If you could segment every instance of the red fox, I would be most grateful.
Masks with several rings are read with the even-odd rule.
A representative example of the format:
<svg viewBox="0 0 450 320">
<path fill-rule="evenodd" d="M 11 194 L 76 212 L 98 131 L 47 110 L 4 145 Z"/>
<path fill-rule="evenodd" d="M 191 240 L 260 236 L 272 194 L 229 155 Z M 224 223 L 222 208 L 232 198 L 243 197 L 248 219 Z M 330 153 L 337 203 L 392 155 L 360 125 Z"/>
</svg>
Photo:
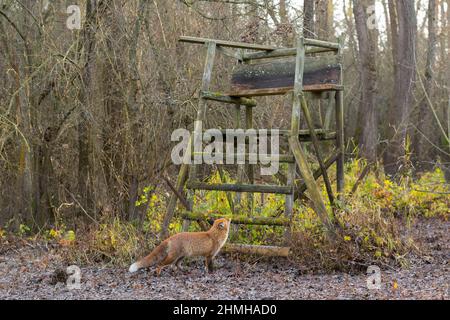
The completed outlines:
<svg viewBox="0 0 450 320">
<path fill-rule="evenodd" d="M 148 255 L 132 264 L 128 271 L 132 273 L 138 271 L 139 269 L 157 265 L 156 273 L 159 277 L 162 268 L 172 264 L 181 269 L 180 264 L 184 257 L 204 256 L 206 258 L 205 263 L 205 267 L 209 272 L 213 272 L 213 259 L 218 253 L 228 238 L 230 221 L 223 218 L 215 220 L 213 225 L 207 232 L 183 232 L 172 236 L 165 240 Z"/>
</svg>

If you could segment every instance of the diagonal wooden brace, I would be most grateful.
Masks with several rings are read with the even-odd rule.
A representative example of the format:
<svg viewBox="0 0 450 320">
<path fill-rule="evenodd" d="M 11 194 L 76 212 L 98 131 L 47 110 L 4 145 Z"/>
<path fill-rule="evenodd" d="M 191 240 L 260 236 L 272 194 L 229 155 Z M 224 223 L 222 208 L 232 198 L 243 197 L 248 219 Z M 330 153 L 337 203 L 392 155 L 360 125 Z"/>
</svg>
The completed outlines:
<svg viewBox="0 0 450 320">
<path fill-rule="evenodd" d="M 311 199 L 315 208 L 314 208 L 322 222 L 331 234 L 334 230 L 334 226 L 330 218 L 329 214 L 327 210 L 324 202 L 322 198 L 320 190 L 314 178 L 310 168 L 307 161 L 306 155 L 301 147 L 298 137 L 292 135 L 289 139 L 289 144 L 292 151 L 301 174 L 310 194 Z"/>
</svg>

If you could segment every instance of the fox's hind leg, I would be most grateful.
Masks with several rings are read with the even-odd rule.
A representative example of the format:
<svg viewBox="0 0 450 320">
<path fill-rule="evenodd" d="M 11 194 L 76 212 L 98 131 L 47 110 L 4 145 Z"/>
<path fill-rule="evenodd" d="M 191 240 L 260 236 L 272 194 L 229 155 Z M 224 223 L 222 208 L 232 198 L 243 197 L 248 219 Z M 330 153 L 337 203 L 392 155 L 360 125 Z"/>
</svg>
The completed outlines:
<svg viewBox="0 0 450 320">
<path fill-rule="evenodd" d="M 174 263 L 177 270 L 184 271 L 181 265 L 182 259 L 183 261 L 184 256 L 179 256 L 181 257 L 178 257 Z"/>
<path fill-rule="evenodd" d="M 164 268 L 172 264 L 176 259 L 176 257 L 172 255 L 168 255 L 163 261 L 159 263 L 157 268 L 156 269 L 156 275 L 159 277 L 162 270 Z"/>
<path fill-rule="evenodd" d="M 171 264 L 166 264 L 168 265 L 159 265 L 156 269 L 156 276 L 159 277 L 162 270 L 170 265 Z"/>
</svg>

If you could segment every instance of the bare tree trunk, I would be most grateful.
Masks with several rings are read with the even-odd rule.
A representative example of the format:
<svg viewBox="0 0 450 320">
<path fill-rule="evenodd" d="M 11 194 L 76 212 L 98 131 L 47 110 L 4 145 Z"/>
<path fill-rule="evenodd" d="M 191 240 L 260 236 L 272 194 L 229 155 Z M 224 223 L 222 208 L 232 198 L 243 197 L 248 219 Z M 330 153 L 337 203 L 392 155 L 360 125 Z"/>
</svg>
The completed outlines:
<svg viewBox="0 0 450 320">
<path fill-rule="evenodd" d="M 279 3 L 279 9 L 280 23 L 284 25 L 287 25 L 289 22 L 287 10 L 286 4 L 286 0 L 280 0 Z"/>
<path fill-rule="evenodd" d="M 322 40 L 331 40 L 333 37 L 333 17 L 334 13 L 333 6 L 333 0 L 315 0 L 316 29 L 318 38 Z"/>
<path fill-rule="evenodd" d="M 15 57 L 12 57 L 12 64 L 15 65 L 17 90 L 16 97 L 18 126 L 23 136 L 20 142 L 19 177 L 20 192 L 17 204 L 21 215 L 17 221 L 23 220 L 28 226 L 35 226 L 38 209 L 37 201 L 38 197 L 36 193 L 37 189 L 35 166 L 35 157 L 34 132 L 35 128 L 34 121 L 34 112 L 31 99 L 32 85 L 32 61 L 30 49 L 27 37 L 32 36 L 29 32 L 29 15 L 23 14 L 19 27 L 22 33 L 25 38 L 17 41 L 17 45 L 15 51 Z M 29 9 L 30 3 L 26 1 L 22 4 Z M 23 13 L 25 9 L 21 8 Z"/>
<path fill-rule="evenodd" d="M 353 8 L 355 18 L 355 22 L 359 45 L 360 69 L 362 89 L 359 116 L 359 130 L 360 134 L 359 141 L 362 156 L 372 162 L 376 161 L 377 137 L 377 120 L 376 105 L 377 83 L 376 57 L 377 51 L 377 32 L 375 28 L 370 29 L 368 23 L 367 8 L 374 5 L 374 0 L 353 0 L 354 5 Z"/>
<path fill-rule="evenodd" d="M 303 33 L 304 37 L 309 38 L 315 38 L 316 36 L 314 19 L 314 15 L 315 9 L 314 7 L 315 1 L 311 0 L 304 0 L 303 4 L 303 29 L 304 27 Z"/>
<path fill-rule="evenodd" d="M 420 103 L 417 121 L 417 129 L 414 135 L 414 139 L 412 147 L 414 152 L 414 157 L 416 161 L 416 167 L 420 169 L 427 169 L 431 168 L 431 162 L 432 158 L 430 154 L 431 150 L 430 140 L 434 140 L 434 136 L 432 136 L 432 114 L 427 97 L 432 97 L 433 91 L 432 83 L 433 81 L 433 67 L 435 62 L 437 38 L 436 33 L 436 16 L 438 7 L 436 0 L 429 0 L 428 14 L 428 33 L 427 56 L 425 70 L 425 76 L 423 81 L 425 90 L 424 95 Z"/>
<path fill-rule="evenodd" d="M 441 31 L 446 35 L 441 42 L 444 49 L 442 57 L 442 61 L 447 61 L 445 71 L 446 75 L 446 80 L 445 78 L 447 93 L 447 101 L 446 106 L 444 103 L 444 110 L 443 114 L 446 115 L 447 131 L 447 136 L 450 137 L 450 66 L 447 62 L 450 61 L 450 50 L 447 49 L 450 47 L 450 0 L 446 0 L 447 6 L 446 15 L 447 20 L 445 23 L 445 17 L 443 12 L 441 24 L 446 26 L 445 31 Z M 445 168 L 444 172 L 447 183 L 450 183 L 450 155 L 444 155 L 443 159 L 445 163 Z M 450 144 L 447 143 L 443 149 L 450 153 Z M 445 48 L 447 48 L 446 53 L 447 57 L 445 59 Z M 441 1 L 444 2 L 444 0 Z"/>
<path fill-rule="evenodd" d="M 413 1 L 407 0 L 400 0 L 395 2 L 390 0 L 391 29 L 392 31 L 394 62 L 395 94 L 393 107 L 389 119 L 389 133 L 390 143 L 385 154 L 384 161 L 385 172 L 392 175 L 397 173 L 402 164 L 400 160 L 404 158 L 411 108 L 415 77 L 415 67 L 416 41 L 417 25 L 416 14 Z M 398 24 L 398 30 L 395 29 Z"/>
<path fill-rule="evenodd" d="M 20 192 L 17 201 L 20 216 L 18 220 L 23 220 L 27 225 L 31 225 L 34 221 L 36 204 L 34 201 L 35 197 L 34 192 L 33 169 L 33 154 L 32 133 L 32 126 L 30 114 L 30 106 L 25 83 L 26 79 L 25 62 L 23 61 L 24 51 L 20 53 L 17 52 L 18 61 L 17 62 L 17 81 L 18 91 L 16 100 L 17 106 L 17 114 L 18 126 L 24 138 L 20 141 L 19 171 L 18 174 Z"/>
<path fill-rule="evenodd" d="M 138 123 L 139 97 L 140 93 L 139 86 L 139 82 L 140 76 L 138 71 L 137 52 L 137 48 L 141 31 L 142 19 L 146 18 L 145 17 L 147 0 L 140 0 L 138 6 L 138 14 L 134 26 L 129 52 L 130 82 L 129 88 L 128 111 L 131 123 L 129 135 L 131 139 L 130 143 L 136 145 L 130 147 L 132 154 L 129 155 L 128 194 L 128 218 L 133 220 L 137 218 L 136 202 L 138 198 L 139 185 L 138 176 L 138 153 L 136 149 L 138 140 L 136 135 L 139 133 Z"/>
<path fill-rule="evenodd" d="M 240 41 L 252 43 L 258 42 L 260 35 L 260 26 L 261 22 L 259 16 L 259 9 L 257 1 L 253 0 L 249 1 L 245 8 L 246 14 L 248 18 L 246 25 L 246 32 L 241 36 Z"/>
<path fill-rule="evenodd" d="M 90 177 L 91 159 L 90 159 L 93 147 L 90 137 L 91 133 L 91 120 L 89 116 L 93 106 L 93 84 L 92 80 L 94 71 L 95 57 L 95 45 L 96 43 L 95 36 L 97 25 L 97 16 L 98 8 L 96 0 L 88 0 L 86 3 L 86 26 L 83 31 L 83 56 L 84 66 L 82 72 L 82 79 L 81 100 L 83 104 L 81 109 L 80 116 L 78 123 L 78 150 L 79 154 L 78 165 L 78 192 L 79 200 L 84 210 L 88 210 L 93 209 L 93 198 L 92 177 Z"/>
<path fill-rule="evenodd" d="M 286 0 L 280 0 L 279 3 L 279 9 L 280 23 L 277 27 L 280 31 L 282 38 L 282 42 L 283 46 L 288 47 L 293 46 L 294 38 L 294 30 L 291 23 L 290 22 L 287 9 Z"/>
<path fill-rule="evenodd" d="M 391 45 L 393 63 L 394 73 L 394 78 L 397 73 L 397 68 L 398 56 L 397 52 L 398 42 L 398 24 L 397 11 L 396 2 L 393 0 L 388 0 L 389 16 L 390 33 Z"/>
<path fill-rule="evenodd" d="M 386 47 L 388 48 L 392 47 L 392 33 L 390 32 L 391 28 L 391 26 L 389 16 L 389 11 L 387 5 L 386 0 L 382 0 L 383 11 L 384 15 L 386 28 L 387 32 L 386 31 L 387 39 L 387 43 Z"/>
</svg>

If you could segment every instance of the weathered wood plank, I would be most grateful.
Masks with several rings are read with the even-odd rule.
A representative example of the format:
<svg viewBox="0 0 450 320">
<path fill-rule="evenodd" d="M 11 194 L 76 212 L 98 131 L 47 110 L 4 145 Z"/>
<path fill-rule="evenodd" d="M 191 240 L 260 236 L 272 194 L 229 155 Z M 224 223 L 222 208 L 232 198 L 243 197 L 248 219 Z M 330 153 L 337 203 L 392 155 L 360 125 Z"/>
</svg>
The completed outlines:
<svg viewBox="0 0 450 320">
<path fill-rule="evenodd" d="M 239 184 L 209 184 L 196 181 L 188 181 L 187 188 L 191 189 L 206 190 L 226 191 L 239 192 L 266 193 L 285 194 L 291 194 L 293 190 L 293 187 L 272 185 L 261 185 Z"/>
<path fill-rule="evenodd" d="M 332 140 L 336 139 L 336 132 L 328 130 L 320 129 L 315 129 L 314 131 L 319 140 Z M 309 129 L 303 129 L 298 131 L 298 136 L 300 141 L 302 142 L 311 140 L 310 136 L 311 136 Z M 259 134 L 257 129 L 254 133 L 252 132 L 247 132 L 243 128 L 244 132 L 236 131 L 233 134 L 233 136 L 241 138 L 243 136 L 248 137 Z M 278 135 L 281 137 L 289 137 L 292 131 L 283 129 L 284 130 L 278 130 Z M 224 141 L 225 142 L 226 135 L 227 133 L 227 129 L 220 129 L 221 134 L 222 133 Z M 267 137 L 271 137 L 272 133 L 271 129 L 266 131 Z M 212 140 L 207 138 L 209 137 L 204 137 L 204 142 L 209 142 Z"/>
<path fill-rule="evenodd" d="M 280 95 L 284 95 L 288 93 L 293 91 L 293 86 L 287 87 L 272 88 L 254 89 L 233 89 L 233 91 L 228 92 L 227 95 L 234 97 L 250 97 L 263 96 Z M 319 84 L 317 85 L 306 85 L 302 88 L 304 92 L 313 92 L 334 91 L 339 91 L 343 90 L 343 85 L 327 84 Z"/>
<path fill-rule="evenodd" d="M 216 92 L 212 92 L 204 91 L 200 93 L 200 94 L 203 99 L 215 101 L 232 104 L 242 105 L 250 107 L 256 107 L 257 103 L 255 100 L 246 98 L 240 98 L 232 97 L 228 95 Z"/>
<path fill-rule="evenodd" d="M 268 45 L 251 44 L 249 43 L 229 41 L 219 40 L 204 38 L 185 36 L 181 36 L 179 39 L 180 42 L 183 42 L 199 44 L 204 44 L 210 42 L 214 42 L 219 46 L 236 48 L 256 50 L 271 51 L 277 49 L 277 47 Z"/>
<path fill-rule="evenodd" d="M 232 218 L 231 223 L 234 224 L 262 225 L 266 225 L 283 226 L 289 225 L 290 221 L 282 217 L 252 217 L 241 215 L 226 216 L 226 215 L 206 213 L 194 213 L 187 211 L 180 214 L 183 219 L 196 220 L 208 220 L 213 219 L 213 220 L 221 218 Z"/>
<path fill-rule="evenodd" d="M 231 81 L 231 87 L 230 91 L 252 90 L 261 89 L 271 89 L 293 87 L 295 75 L 295 59 L 277 59 L 274 61 L 255 64 L 245 64 L 241 66 L 233 73 Z M 340 80 L 340 66 L 336 56 L 323 56 L 321 57 L 308 57 L 304 58 L 304 72 L 302 84 L 304 86 L 312 85 L 339 84 Z"/>
<path fill-rule="evenodd" d="M 333 135 L 336 133 L 334 132 L 329 130 L 321 129 L 315 129 L 315 134 L 319 136 L 324 136 Z M 308 129 L 299 129 L 298 132 L 299 137 L 306 137 L 310 135 L 310 130 Z M 283 129 L 279 129 L 277 133 L 281 136 L 286 136 L 286 137 L 290 136 L 291 131 L 289 130 Z M 245 128 L 242 134 L 240 131 L 236 131 L 235 130 L 234 135 L 240 136 L 242 135 L 249 136 L 253 135 L 251 131 L 247 132 L 246 133 Z M 268 137 L 271 136 L 272 132 L 269 128 L 266 133 Z M 219 131 L 220 131 L 225 135 L 227 131 L 227 129 L 219 129 Z M 255 129 L 255 134 L 258 135 L 258 130 L 260 129 Z"/>
<path fill-rule="evenodd" d="M 227 47 L 218 46 L 217 50 L 223 54 L 224 55 L 233 58 L 237 59 L 239 61 L 243 61 L 243 53 L 241 49 L 237 50 L 232 50 L 225 48 Z"/>
<path fill-rule="evenodd" d="M 304 40 L 305 45 L 310 46 L 318 47 L 327 48 L 333 49 L 337 51 L 340 47 L 340 44 L 338 43 L 330 42 L 321 40 L 306 38 Z"/>
<path fill-rule="evenodd" d="M 184 42 L 202 44 L 209 42 L 215 42 L 221 46 L 239 48 L 245 49 L 262 50 L 266 50 L 268 51 L 276 49 L 278 47 L 267 45 L 251 44 L 242 42 L 238 42 L 221 40 L 205 38 L 188 36 L 180 36 L 179 41 Z M 304 44 L 308 46 L 312 46 L 316 47 L 327 48 L 338 50 L 339 46 L 339 43 L 335 43 L 326 41 L 306 38 L 304 40 Z"/>
<path fill-rule="evenodd" d="M 276 49 L 272 51 L 255 52 L 251 53 L 245 53 L 240 60 L 247 61 L 263 59 L 278 58 L 291 56 L 295 56 L 297 52 L 297 48 L 279 48 L 281 49 Z M 326 52 L 335 51 L 335 49 L 325 48 L 313 48 L 305 50 L 305 54 L 321 53 Z"/>
<path fill-rule="evenodd" d="M 294 156 L 290 155 L 278 154 L 269 154 L 249 153 L 236 153 L 233 155 L 235 164 L 237 163 L 237 160 L 241 160 L 242 159 L 246 164 L 250 162 L 250 160 L 258 162 L 262 159 L 267 162 L 267 159 L 271 159 L 271 161 L 275 161 L 276 160 L 280 162 L 281 163 L 295 163 L 295 161 Z M 208 153 L 195 153 L 195 155 L 210 156 L 212 156 Z M 226 153 L 220 153 L 223 157 L 223 164 L 225 164 L 225 161 Z M 194 154 L 193 153 L 192 158 L 193 159 L 194 158 Z M 217 155 L 217 153 L 212 155 L 213 156 Z"/>
<path fill-rule="evenodd" d="M 251 254 L 267 256 L 272 256 L 287 257 L 289 254 L 290 248 L 288 247 L 267 246 L 257 245 L 234 244 L 227 244 L 223 247 L 222 252 L 229 253 L 238 252 L 236 253 Z"/>
</svg>

